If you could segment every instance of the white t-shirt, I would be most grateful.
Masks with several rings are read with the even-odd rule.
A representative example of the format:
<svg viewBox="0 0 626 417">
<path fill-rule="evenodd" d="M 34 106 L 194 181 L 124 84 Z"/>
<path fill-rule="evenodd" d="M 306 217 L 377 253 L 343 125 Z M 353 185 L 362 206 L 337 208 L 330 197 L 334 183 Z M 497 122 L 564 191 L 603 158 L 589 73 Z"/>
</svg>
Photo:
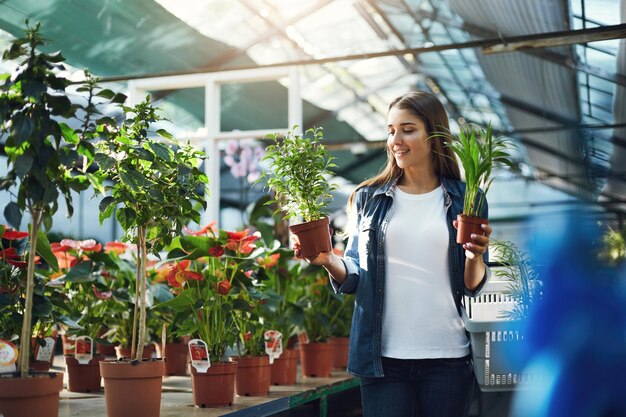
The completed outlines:
<svg viewBox="0 0 626 417">
<path fill-rule="evenodd" d="M 387 260 L 383 315 L 382 342 L 382 356 L 401 359 L 414 359 L 462 357 L 469 354 L 469 344 L 462 321 L 455 306 L 450 283 L 448 257 L 448 232 L 442 186 L 424 194 L 408 194 L 396 187 L 393 209 L 385 238 L 385 248 Z"/>
</svg>

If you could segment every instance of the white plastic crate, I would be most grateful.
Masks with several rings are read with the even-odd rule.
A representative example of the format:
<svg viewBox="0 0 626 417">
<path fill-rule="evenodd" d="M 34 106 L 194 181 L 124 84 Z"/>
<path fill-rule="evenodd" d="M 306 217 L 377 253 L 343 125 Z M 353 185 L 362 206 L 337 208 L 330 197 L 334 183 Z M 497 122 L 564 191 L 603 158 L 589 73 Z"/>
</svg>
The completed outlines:
<svg viewBox="0 0 626 417">
<path fill-rule="evenodd" d="M 522 331 L 522 324 L 520 320 L 511 320 L 503 318 L 503 312 L 512 310 L 515 304 L 513 298 L 506 293 L 509 285 L 507 281 L 494 280 L 486 283 L 482 292 L 475 298 L 465 297 L 465 311 L 463 311 L 463 319 L 466 329 L 470 334 L 475 372 L 481 391 L 509 391 L 526 386 L 536 380 L 538 376 L 525 373 L 507 358 L 506 352 L 521 348 L 524 341 L 524 335 Z"/>
</svg>

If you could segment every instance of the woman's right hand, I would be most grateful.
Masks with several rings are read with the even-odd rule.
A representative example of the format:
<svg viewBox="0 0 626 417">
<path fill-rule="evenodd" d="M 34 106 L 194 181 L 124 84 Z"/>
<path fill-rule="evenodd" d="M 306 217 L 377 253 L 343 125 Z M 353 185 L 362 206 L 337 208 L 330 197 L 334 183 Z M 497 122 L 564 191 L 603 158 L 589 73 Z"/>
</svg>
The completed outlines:
<svg viewBox="0 0 626 417">
<path fill-rule="evenodd" d="M 331 262 L 332 251 L 322 252 L 317 255 L 313 257 L 301 257 L 300 246 L 298 242 L 294 242 L 293 248 L 294 252 L 294 257 L 297 259 L 303 259 L 310 264 L 314 265 L 323 266 L 330 266 Z"/>
</svg>

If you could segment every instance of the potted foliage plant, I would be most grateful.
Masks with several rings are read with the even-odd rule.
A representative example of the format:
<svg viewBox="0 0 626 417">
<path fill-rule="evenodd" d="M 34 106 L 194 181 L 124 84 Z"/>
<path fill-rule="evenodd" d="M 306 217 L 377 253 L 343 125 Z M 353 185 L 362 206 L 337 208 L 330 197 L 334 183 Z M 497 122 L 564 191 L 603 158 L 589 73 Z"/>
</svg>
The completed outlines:
<svg viewBox="0 0 626 417">
<path fill-rule="evenodd" d="M 180 144 L 167 132 L 161 129 L 151 132 L 150 127 L 161 119 L 155 107 L 147 99 L 133 107 L 121 106 L 127 118 L 118 126 L 108 122 L 98 128 L 104 139 L 98 143 L 96 159 L 100 169 L 99 174 L 112 183 L 106 187 L 107 196 L 100 202 L 100 222 L 114 215 L 125 232 L 123 240 L 133 242 L 137 249 L 137 262 L 131 360 L 106 361 L 100 362 L 101 372 L 105 382 L 105 394 L 108 417 L 133 415 L 140 416 L 158 416 L 160 411 L 162 377 L 166 369 L 162 360 L 141 360 L 146 340 L 147 290 L 147 270 L 148 252 L 156 255 L 182 232 L 182 228 L 190 221 L 200 222 L 200 211 L 206 207 L 204 190 L 208 179 L 198 166 L 204 154 L 188 144 Z M 131 388 L 132 381 L 138 384 Z"/>
<path fill-rule="evenodd" d="M 167 258 L 172 264 L 166 278 L 176 296 L 171 300 L 157 305 L 156 309 L 167 308 L 189 315 L 192 319 L 185 321 L 181 326 L 180 332 L 195 337 L 190 341 L 192 390 L 195 405 L 201 407 L 227 406 L 232 404 L 235 386 L 235 375 L 238 363 L 228 359 L 227 348 L 236 345 L 240 334 L 235 318 L 236 310 L 245 311 L 250 310 L 250 298 L 245 287 L 245 282 L 249 281 L 256 268 L 255 260 L 264 250 L 255 246 L 258 235 L 250 234 L 248 229 L 241 232 L 228 232 L 208 225 L 197 231 L 188 231 L 189 235 L 182 236 L 174 241 Z"/>
<path fill-rule="evenodd" d="M 27 20 L 26 36 L 13 41 L 2 57 L 6 60 L 18 60 L 18 65 L 13 73 L 0 75 L 0 129 L 5 138 L 4 148 L 8 161 L 8 172 L 0 181 L 0 189 L 5 191 L 17 187 L 14 198 L 4 209 L 5 219 L 18 229 L 24 213 L 30 215 L 29 242 L 25 256 L 27 267 L 18 364 L 18 375 L 14 378 L 0 378 L 0 409 L 8 415 L 20 415 L 56 416 L 58 411 L 58 393 L 62 387 L 62 374 L 52 373 L 42 376 L 29 374 L 30 339 L 33 331 L 34 299 L 36 276 L 35 265 L 38 254 L 53 271 L 59 268 L 42 228 L 51 229 L 53 214 L 57 211 L 59 197 L 64 197 L 69 215 L 73 212 L 71 193 L 84 191 L 92 185 L 99 186 L 99 179 L 86 171 L 93 161 L 94 147 L 91 142 L 94 123 L 92 117 L 97 111 L 92 101 L 95 93 L 105 98 L 109 91 L 96 93 L 95 81 L 89 77 L 86 90 L 88 94 L 87 105 L 73 104 L 66 91 L 69 81 L 59 74 L 65 60 L 60 53 L 44 54 L 36 49 L 46 44 L 39 31 L 40 24 L 30 27 Z M 71 129 L 66 122 L 75 117 L 77 108 L 84 110 L 84 119 L 79 129 Z M 50 401 L 41 405 L 38 400 Z M 35 399 L 25 398 L 33 394 Z"/>
<path fill-rule="evenodd" d="M 295 133 L 296 127 L 285 136 L 281 138 L 276 134 L 267 136 L 275 141 L 267 148 L 263 160 L 268 162 L 271 172 L 264 172 L 261 178 L 265 180 L 267 188 L 274 193 L 274 199 L 267 204 L 275 203 L 287 219 L 298 220 L 302 223 L 290 226 L 290 231 L 297 236 L 302 256 L 310 257 L 332 249 L 330 238 L 329 220 L 324 210 L 332 197 L 331 193 L 337 186 L 329 182 L 329 177 L 333 175 L 331 168 L 335 167 L 334 159 L 322 143 L 323 137 L 323 128 L 308 129 L 304 135 Z"/>
<path fill-rule="evenodd" d="M 463 209 L 457 218 L 457 243 L 462 244 L 471 242 L 471 234 L 483 235 L 482 224 L 488 224 L 488 220 L 482 217 L 484 213 L 486 195 L 493 180 L 492 173 L 494 167 L 505 165 L 515 167 L 510 157 L 509 149 L 512 145 L 506 138 L 493 135 L 492 128 L 490 124 L 485 129 L 472 124 L 461 126 L 460 132 L 455 135 L 449 132 L 432 134 L 431 138 L 444 137 L 445 145 L 455 154 L 464 170 L 466 184 Z"/>
<path fill-rule="evenodd" d="M 316 377 L 330 377 L 333 368 L 334 358 L 333 344 L 329 343 L 333 321 L 337 319 L 338 315 L 336 309 L 336 294 L 329 287 L 329 279 L 326 270 L 318 266 L 308 265 L 302 272 L 300 279 L 304 290 L 298 302 L 304 313 L 304 326 L 307 342 L 299 344 L 300 359 L 303 376 Z"/>
</svg>

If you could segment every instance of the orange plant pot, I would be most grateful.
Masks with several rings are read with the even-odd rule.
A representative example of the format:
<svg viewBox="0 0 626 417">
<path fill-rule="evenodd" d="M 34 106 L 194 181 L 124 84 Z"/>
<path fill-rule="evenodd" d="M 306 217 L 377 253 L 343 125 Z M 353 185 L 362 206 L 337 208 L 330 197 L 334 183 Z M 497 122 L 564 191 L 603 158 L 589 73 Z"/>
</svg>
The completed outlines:
<svg viewBox="0 0 626 417">
<path fill-rule="evenodd" d="M 270 367 L 271 371 L 270 383 L 273 385 L 293 385 L 296 383 L 297 375 L 297 363 L 299 354 L 297 349 L 285 349 L 279 358 L 274 360 Z"/>
<path fill-rule="evenodd" d="M 482 224 L 489 224 L 489 220 L 474 217 L 470 217 L 462 214 L 457 215 L 457 243 L 462 244 L 472 242 L 471 234 L 484 235 L 484 231 L 481 227 Z"/>
<path fill-rule="evenodd" d="M 333 362 L 333 345 L 327 342 L 320 343 L 308 343 L 300 344 L 299 348 L 302 373 L 304 377 L 331 377 Z"/>
<path fill-rule="evenodd" d="M 268 356 L 245 356 L 243 357 L 232 358 L 237 362 L 237 372 L 235 382 L 235 393 L 240 396 L 264 396 L 269 394 L 271 370 Z"/>
<path fill-rule="evenodd" d="M 94 356 L 88 364 L 81 364 L 72 356 L 65 356 L 65 360 L 68 374 L 68 391 L 73 392 L 99 392 L 101 385 L 101 377 L 99 363 L 100 361 L 104 360 L 104 356 Z"/>
<path fill-rule="evenodd" d="M 0 415 L 7 417 L 57 417 L 59 405 L 59 394 L 63 387 L 63 373 L 53 373 L 43 374 L 45 375 L 30 376 L 26 378 L 14 377 L 6 377 L 0 378 Z"/>
<path fill-rule="evenodd" d="M 345 370 L 348 364 L 349 348 L 349 337 L 336 337 L 330 339 L 330 342 L 333 346 L 333 368 L 338 369 Z"/>
<path fill-rule="evenodd" d="M 315 221 L 298 224 L 289 227 L 289 230 L 298 237 L 302 257 L 312 257 L 322 252 L 327 252 L 332 250 L 331 235 L 329 224 L 329 219 L 326 217 Z"/>
<path fill-rule="evenodd" d="M 158 357 L 165 358 L 166 370 L 165 369 L 166 375 L 184 376 L 188 374 L 187 370 L 189 359 L 189 353 L 187 344 L 181 343 L 166 343 L 165 352 L 161 351 L 163 350 L 160 344 L 157 344 L 157 353 Z"/>
<path fill-rule="evenodd" d="M 235 362 L 221 362 L 212 364 L 206 373 L 198 373 L 194 367 L 190 365 L 194 404 L 199 407 L 220 407 L 232 405 L 235 387 L 235 378 L 237 371 L 238 364 Z"/>
</svg>

